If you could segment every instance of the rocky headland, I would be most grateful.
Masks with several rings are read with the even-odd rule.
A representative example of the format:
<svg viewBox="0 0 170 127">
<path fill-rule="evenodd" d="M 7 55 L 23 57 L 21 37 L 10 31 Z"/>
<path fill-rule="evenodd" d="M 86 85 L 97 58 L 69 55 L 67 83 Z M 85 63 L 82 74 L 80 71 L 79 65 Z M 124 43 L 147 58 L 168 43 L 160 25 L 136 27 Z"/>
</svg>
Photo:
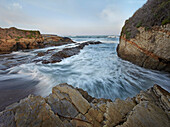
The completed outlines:
<svg viewBox="0 0 170 127">
<path fill-rule="evenodd" d="M 7 107 L 5 110 L 0 113 L 0 126 L 3 127 L 65 127 L 119 127 L 169 127 L 170 123 L 170 113 L 169 115 L 170 107 L 170 103 L 169 101 L 170 97 L 170 93 L 161 88 L 160 86 L 156 85 L 146 91 L 142 91 L 135 97 L 124 100 L 117 99 L 113 102 L 107 99 L 99 99 L 91 97 L 87 92 L 81 89 L 73 87 L 67 84 L 60 84 L 52 88 L 52 93 L 48 96 L 44 98 L 40 96 L 35 96 L 31 95 L 24 99 Z"/>
<path fill-rule="evenodd" d="M 9 52 L 15 51 L 27 49 L 35 49 L 47 47 L 52 46 L 58 46 L 66 44 L 74 43 L 70 38 L 66 37 L 62 37 L 55 35 L 45 35 L 40 33 L 40 31 L 27 30 L 23 30 L 15 28 L 16 27 L 13 27 L 9 28 L 4 28 L 6 29 L 0 28 L 0 54 L 7 53 L 11 53 Z"/>
<path fill-rule="evenodd" d="M 43 43 L 44 41 L 44 40 L 39 31 L 22 30 L 12 27 L 10 28 L 5 28 L 7 29 L 0 28 L 0 53 L 9 53 L 13 51 L 16 51 L 26 49 L 32 49 L 44 47 Z"/>
<path fill-rule="evenodd" d="M 143 67 L 153 69 L 166 71 L 170 72 L 170 12 L 169 14 L 170 6 L 170 1 L 168 0 L 148 0 L 148 2 L 141 8 L 137 11 L 135 13 L 130 19 L 126 20 L 125 24 L 122 30 L 120 38 L 120 42 L 117 48 L 118 56 L 133 63 Z"/>
</svg>

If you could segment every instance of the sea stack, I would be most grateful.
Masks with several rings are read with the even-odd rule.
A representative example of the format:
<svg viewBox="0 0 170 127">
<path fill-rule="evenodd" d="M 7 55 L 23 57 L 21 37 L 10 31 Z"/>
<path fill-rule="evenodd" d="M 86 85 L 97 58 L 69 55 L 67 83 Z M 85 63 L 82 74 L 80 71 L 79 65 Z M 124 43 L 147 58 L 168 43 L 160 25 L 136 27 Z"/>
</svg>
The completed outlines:
<svg viewBox="0 0 170 127">
<path fill-rule="evenodd" d="M 125 60 L 129 61 L 133 63 L 146 68 L 165 71 L 170 72 L 170 12 L 169 14 L 170 6 L 170 1 L 168 0 L 148 0 L 146 4 L 143 7 L 136 11 L 134 15 L 126 21 L 121 33 L 120 40 L 120 42 L 117 48 L 118 56 Z"/>
</svg>

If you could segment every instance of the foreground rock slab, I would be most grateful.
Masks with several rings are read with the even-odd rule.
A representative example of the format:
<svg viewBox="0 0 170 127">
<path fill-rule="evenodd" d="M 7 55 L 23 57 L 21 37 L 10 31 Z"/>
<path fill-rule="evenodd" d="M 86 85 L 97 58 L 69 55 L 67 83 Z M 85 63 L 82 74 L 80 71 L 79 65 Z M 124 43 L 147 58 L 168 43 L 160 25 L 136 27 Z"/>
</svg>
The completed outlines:
<svg viewBox="0 0 170 127">
<path fill-rule="evenodd" d="M 170 93 L 161 88 L 160 86 L 156 85 L 146 91 L 141 91 L 136 97 L 132 98 L 128 98 L 125 100 L 116 99 L 113 103 L 110 99 L 97 99 L 92 97 L 85 91 L 81 89 L 75 88 L 70 85 L 66 84 L 59 84 L 53 88 L 51 94 L 45 98 L 39 96 L 35 96 L 31 95 L 24 99 L 19 102 L 9 106 L 3 111 L 0 114 L 0 127 L 117 127 L 170 127 L 170 103 L 169 101 L 170 97 Z"/>
</svg>

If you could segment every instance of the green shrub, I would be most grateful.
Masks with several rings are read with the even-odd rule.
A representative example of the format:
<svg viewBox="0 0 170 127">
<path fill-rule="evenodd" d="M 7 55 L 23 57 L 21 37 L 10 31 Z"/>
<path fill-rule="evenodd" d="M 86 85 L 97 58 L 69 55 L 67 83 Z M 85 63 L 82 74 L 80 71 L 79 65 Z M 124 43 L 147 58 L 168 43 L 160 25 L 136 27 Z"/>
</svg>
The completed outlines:
<svg viewBox="0 0 170 127">
<path fill-rule="evenodd" d="M 142 21 L 138 22 L 138 24 L 136 26 L 137 28 L 141 27 L 142 23 Z"/>
<path fill-rule="evenodd" d="M 166 18 L 168 19 L 164 19 L 162 22 L 162 25 L 166 25 L 166 24 L 170 23 L 170 18 Z"/>
<path fill-rule="evenodd" d="M 19 41 L 18 37 L 17 39 L 16 37 L 15 41 Z"/>
<path fill-rule="evenodd" d="M 22 38 L 24 37 L 20 36 L 22 37 L 18 36 L 17 37 L 18 40 Z"/>
<path fill-rule="evenodd" d="M 131 33 L 132 32 L 127 31 L 125 32 L 126 36 L 126 39 L 130 39 Z"/>
<path fill-rule="evenodd" d="M 150 27 L 145 27 L 145 31 L 147 31 L 151 29 Z"/>
</svg>

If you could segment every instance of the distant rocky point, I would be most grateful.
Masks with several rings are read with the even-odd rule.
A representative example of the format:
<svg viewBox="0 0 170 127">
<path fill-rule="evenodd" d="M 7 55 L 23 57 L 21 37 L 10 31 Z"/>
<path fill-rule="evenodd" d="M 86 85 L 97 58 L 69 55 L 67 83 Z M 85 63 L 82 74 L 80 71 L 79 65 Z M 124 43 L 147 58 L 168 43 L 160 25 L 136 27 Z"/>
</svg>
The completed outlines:
<svg viewBox="0 0 170 127">
<path fill-rule="evenodd" d="M 42 35 L 44 39 L 44 45 L 47 46 L 59 46 L 65 44 L 76 43 L 70 39 L 71 38 L 65 37 L 61 37 L 56 35 L 46 34 L 42 34 Z"/>
<path fill-rule="evenodd" d="M 170 12 L 169 14 L 170 6 L 170 1 L 168 0 L 148 0 L 148 2 L 141 8 L 137 11 L 135 13 L 130 19 L 126 20 L 125 24 L 122 30 L 120 38 L 120 42 L 117 49 L 118 55 L 120 57 L 131 62 L 140 66 L 152 69 L 161 70 L 170 72 Z"/>
<path fill-rule="evenodd" d="M 57 46 L 65 44 L 74 43 L 70 38 L 64 37 L 60 37 L 56 35 L 42 35 L 39 31 L 25 30 L 18 29 L 14 27 L 10 27 L 12 28 L 4 28 L 6 29 L 0 28 L 0 54 L 5 53 L 9 53 L 13 51 L 15 51 L 27 49 L 33 49 L 42 48 L 48 46 Z"/>
<path fill-rule="evenodd" d="M 169 99 L 170 97 L 170 93 L 161 88 L 160 86 L 156 85 L 146 91 L 141 91 L 136 97 L 123 100 L 117 99 L 113 102 L 107 99 L 99 99 L 91 97 L 87 92 L 81 89 L 75 88 L 67 84 L 60 84 L 52 89 L 52 94 L 44 98 L 40 96 L 35 96 L 31 95 L 24 99 L 19 102 L 7 107 L 4 111 L 0 112 L 0 127 L 29 127 L 27 126 L 35 127 L 169 127 L 170 123 L 170 113 L 169 115 L 170 105 Z"/>
</svg>

